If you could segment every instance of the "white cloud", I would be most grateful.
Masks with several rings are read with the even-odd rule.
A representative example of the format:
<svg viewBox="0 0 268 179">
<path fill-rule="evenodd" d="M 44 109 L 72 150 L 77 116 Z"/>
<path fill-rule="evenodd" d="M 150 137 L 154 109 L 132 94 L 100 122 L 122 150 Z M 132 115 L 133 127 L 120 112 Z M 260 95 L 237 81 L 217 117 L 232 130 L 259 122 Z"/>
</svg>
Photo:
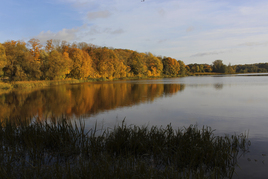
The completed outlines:
<svg viewBox="0 0 268 179">
<path fill-rule="evenodd" d="M 194 28 L 195 27 L 191 26 L 187 28 L 186 31 L 186 32 L 190 32 L 194 30 Z"/>
<path fill-rule="evenodd" d="M 120 34 L 124 33 L 124 30 L 119 28 L 115 30 L 114 30 L 111 28 L 102 28 L 98 26 L 92 26 L 89 31 L 86 32 L 87 35 L 96 35 L 105 33 L 108 34 Z"/>
<path fill-rule="evenodd" d="M 198 53 L 191 56 L 192 57 L 201 57 L 211 55 L 219 55 L 217 54 L 227 53 L 223 51 L 215 51 L 213 52 L 208 52 Z"/>
<path fill-rule="evenodd" d="M 183 60 L 186 64 L 194 62 L 199 63 L 205 63 L 212 62 L 215 58 L 226 59 L 232 59 L 237 62 L 241 59 L 244 60 L 256 60 L 260 61 L 266 59 L 267 55 L 267 51 L 264 47 L 268 44 L 264 39 L 268 39 L 268 2 L 264 1 L 245 1 L 241 2 L 227 1 L 195 0 L 191 1 L 183 0 L 168 0 L 164 1 L 154 0 L 150 0 L 143 2 L 139 0 L 102 0 L 98 1 L 92 0 L 58 0 L 64 3 L 69 3 L 83 18 L 79 19 L 82 24 L 87 24 L 87 27 L 82 30 L 77 28 L 71 29 L 63 29 L 62 31 L 54 33 L 50 31 L 43 32 L 38 35 L 40 40 L 54 38 L 68 40 L 70 41 L 75 40 L 89 42 L 93 40 L 96 45 L 101 45 L 112 46 L 116 48 L 125 48 L 135 50 L 142 52 L 151 52 L 157 55 L 170 56 L 174 58 Z M 253 59 L 253 55 L 259 58 Z M 231 61 L 233 65 L 236 63 Z"/>
<path fill-rule="evenodd" d="M 90 12 L 88 12 L 87 17 L 89 20 L 94 20 L 100 18 L 107 18 L 111 16 L 111 12 L 110 12 L 106 10 L 104 11 Z"/>
<path fill-rule="evenodd" d="M 239 46 L 267 46 L 268 45 L 268 41 L 264 41 L 266 42 L 247 42 L 239 44 Z"/>
<path fill-rule="evenodd" d="M 55 33 L 50 31 L 45 32 L 43 31 L 35 37 L 35 38 L 39 39 L 41 43 L 45 43 L 47 40 L 52 39 L 57 39 L 61 40 L 72 41 L 76 40 L 77 36 L 76 34 L 79 30 L 79 28 L 75 28 L 71 29 L 64 29 L 60 31 Z"/>
</svg>

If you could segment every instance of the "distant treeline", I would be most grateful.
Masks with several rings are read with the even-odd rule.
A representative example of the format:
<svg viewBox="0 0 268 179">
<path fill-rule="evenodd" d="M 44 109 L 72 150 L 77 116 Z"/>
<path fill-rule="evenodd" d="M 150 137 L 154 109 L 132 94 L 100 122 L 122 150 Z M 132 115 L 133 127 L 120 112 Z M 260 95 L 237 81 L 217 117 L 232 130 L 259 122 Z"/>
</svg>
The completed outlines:
<svg viewBox="0 0 268 179">
<path fill-rule="evenodd" d="M 204 73 L 208 72 L 223 73 L 233 74 L 234 73 L 263 73 L 268 72 L 268 63 L 261 63 L 251 64 L 237 65 L 233 65 L 229 64 L 228 66 L 224 64 L 223 64 L 222 60 L 214 60 L 216 61 L 212 62 L 212 65 L 206 64 L 196 64 L 198 63 L 192 64 L 188 64 L 186 67 L 186 71 L 192 73 Z"/>
<path fill-rule="evenodd" d="M 31 39 L 26 43 L 22 41 L 16 41 L 12 40 L 0 44 L 0 77 L 8 79 L 12 81 L 41 80 L 52 80 L 69 78 L 80 79 L 111 79 L 118 78 L 147 77 L 172 77 L 188 75 L 192 73 L 213 72 L 225 73 L 248 72 L 266 72 L 268 69 L 268 64 L 263 64 L 228 66 L 224 65 L 221 60 L 215 60 L 212 65 L 204 64 L 193 64 L 185 65 L 183 61 L 168 57 L 156 56 L 150 53 L 140 53 L 132 50 L 124 49 L 116 49 L 96 46 L 92 44 L 88 44 L 84 42 L 71 44 L 65 41 L 55 40 L 47 40 L 46 45 L 42 46 L 38 39 Z"/>
</svg>

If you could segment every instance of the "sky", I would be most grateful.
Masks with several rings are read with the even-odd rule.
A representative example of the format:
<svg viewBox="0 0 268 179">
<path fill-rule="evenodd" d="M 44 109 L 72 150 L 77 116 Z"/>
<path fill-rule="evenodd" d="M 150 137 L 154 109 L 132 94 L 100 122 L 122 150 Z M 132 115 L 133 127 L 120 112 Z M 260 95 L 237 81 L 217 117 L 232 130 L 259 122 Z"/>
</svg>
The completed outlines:
<svg viewBox="0 0 268 179">
<path fill-rule="evenodd" d="M 32 38 L 38 38 L 44 45 L 48 39 L 54 39 L 65 40 L 69 42 L 84 42 L 100 46 L 134 50 L 140 52 L 150 52 L 157 56 L 164 56 L 173 58 L 184 61 L 185 64 L 196 63 L 204 63 L 211 64 L 215 60 L 221 59 L 224 64 L 242 64 L 263 63 L 268 62 L 268 1 L 264 0 L 147 0 L 143 1 L 139 0 L 6 0 L 1 2 L 0 11 L 0 43 L 11 40 L 22 40 L 26 42 Z"/>
</svg>

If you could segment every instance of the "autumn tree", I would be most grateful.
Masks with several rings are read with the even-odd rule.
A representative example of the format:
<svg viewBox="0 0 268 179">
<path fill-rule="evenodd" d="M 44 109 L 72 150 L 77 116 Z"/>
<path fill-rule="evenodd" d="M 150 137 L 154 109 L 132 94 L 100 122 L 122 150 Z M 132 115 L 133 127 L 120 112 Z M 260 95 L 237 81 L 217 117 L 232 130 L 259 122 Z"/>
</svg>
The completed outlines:
<svg viewBox="0 0 268 179">
<path fill-rule="evenodd" d="M 57 50 L 63 53 L 64 52 L 68 52 L 69 50 L 69 48 L 71 48 L 71 45 L 66 41 L 62 41 L 61 44 L 60 48 Z M 77 47 L 73 47 L 72 48 L 76 48 Z"/>
<path fill-rule="evenodd" d="M 125 75 L 123 76 L 121 74 L 121 77 L 128 76 L 131 76 L 131 66 L 130 68 L 132 61 L 131 63 L 130 57 L 134 51 L 133 50 L 123 49 L 116 49 L 114 50 L 113 50 L 116 55 L 118 58 L 121 64 L 123 63 L 124 67 L 123 67 L 125 70 Z"/>
<path fill-rule="evenodd" d="M 148 76 L 160 76 L 161 74 L 163 69 L 163 65 L 159 58 L 158 58 L 150 53 L 147 53 L 145 57 L 145 61 L 147 66 L 148 72 Z"/>
<path fill-rule="evenodd" d="M 45 50 L 46 52 L 50 52 L 55 48 L 53 42 L 53 40 L 51 39 L 49 40 L 47 40 Z"/>
<path fill-rule="evenodd" d="M 204 67 L 204 71 L 207 72 L 212 72 L 213 69 L 212 66 L 211 66 L 207 64 L 205 64 Z"/>
<path fill-rule="evenodd" d="M 0 76 L 4 75 L 3 74 L 3 71 L 2 70 L 5 66 L 7 63 L 6 55 L 5 48 L 0 42 Z"/>
<path fill-rule="evenodd" d="M 227 72 L 231 74 L 237 73 L 236 72 L 236 66 L 233 66 L 229 63 L 227 67 Z"/>
<path fill-rule="evenodd" d="M 131 69 L 131 71 L 134 75 L 141 76 L 147 76 L 147 71 L 148 69 L 144 59 L 144 56 L 143 55 L 139 53 L 134 51 L 131 56 L 130 56 L 128 60 L 130 62 L 128 62 Z"/>
<path fill-rule="evenodd" d="M 177 60 L 170 57 L 166 57 L 168 58 L 165 58 L 162 60 L 163 64 L 163 73 L 166 75 L 173 76 L 177 76 L 179 73 L 180 69 L 180 65 L 178 61 Z"/>
<path fill-rule="evenodd" d="M 98 73 L 98 77 L 104 78 L 108 78 L 110 79 L 115 78 L 126 77 L 127 73 L 127 67 L 122 59 L 120 61 L 117 55 L 114 50 L 110 49 L 106 47 L 100 48 L 101 47 L 91 46 L 89 47 L 87 47 L 86 50 L 88 52 L 92 59 L 94 64 L 93 67 Z"/>
<path fill-rule="evenodd" d="M 80 50 L 85 50 L 91 46 L 92 46 L 92 44 L 88 44 L 85 42 L 81 42 L 77 44 L 77 48 L 82 49 Z"/>
<path fill-rule="evenodd" d="M 41 43 L 40 45 L 40 40 L 33 38 L 28 41 L 28 45 L 31 47 L 30 50 L 30 51 L 32 55 L 36 61 L 40 60 L 40 51 L 42 47 Z"/>
<path fill-rule="evenodd" d="M 3 44 L 4 48 L 5 46 L 6 58 L 6 64 L 4 68 L 3 69 L 5 76 L 8 76 L 11 80 L 15 77 L 18 65 L 19 66 L 19 61 L 23 61 L 22 59 L 24 58 L 25 52 L 29 51 L 28 50 L 25 45 L 27 45 L 23 42 L 19 41 L 15 41 L 11 40 L 13 41 L 8 41 Z"/>
<path fill-rule="evenodd" d="M 133 50 L 123 49 L 115 49 L 114 51 L 120 61 L 124 61 L 123 62 L 126 66 L 130 65 L 128 63 L 128 61 L 130 57 L 134 51 Z"/>
<path fill-rule="evenodd" d="M 73 62 L 73 65 L 70 72 L 70 77 L 76 78 L 79 79 L 83 79 L 89 77 L 94 77 L 95 73 L 94 69 L 92 67 L 92 60 L 88 53 L 80 49 L 76 48 L 70 48 L 69 53 L 70 58 Z"/>
<path fill-rule="evenodd" d="M 10 77 L 11 80 L 15 80 L 19 81 L 24 80 L 36 80 L 40 79 L 41 74 L 39 61 L 36 61 L 34 57 L 31 52 L 27 49 L 26 44 L 25 42 L 19 41 L 8 41 L 3 44 L 6 50 L 6 55 L 7 63 L 4 69 L 3 69 L 5 73 L 6 76 Z"/>
<path fill-rule="evenodd" d="M 179 73 L 182 77 L 183 76 L 186 74 L 186 67 L 183 61 L 179 60 L 178 59 L 179 66 L 180 64 L 180 69 Z"/>
<path fill-rule="evenodd" d="M 98 67 L 99 73 L 102 77 L 107 78 L 114 78 L 125 77 L 126 75 L 126 69 L 127 69 L 122 60 L 120 62 L 117 56 L 114 52 L 113 50 L 107 48 L 103 48 L 102 47 L 101 52 L 99 55 L 99 62 Z"/>
<path fill-rule="evenodd" d="M 43 70 L 44 74 L 44 78 L 47 79 L 51 80 L 56 79 L 64 79 L 67 73 L 68 74 L 70 71 L 70 69 L 72 65 L 72 61 L 70 58 L 66 57 L 62 54 L 56 50 L 54 50 L 50 52 L 48 57 L 46 59 L 43 64 L 44 66 Z"/>
</svg>

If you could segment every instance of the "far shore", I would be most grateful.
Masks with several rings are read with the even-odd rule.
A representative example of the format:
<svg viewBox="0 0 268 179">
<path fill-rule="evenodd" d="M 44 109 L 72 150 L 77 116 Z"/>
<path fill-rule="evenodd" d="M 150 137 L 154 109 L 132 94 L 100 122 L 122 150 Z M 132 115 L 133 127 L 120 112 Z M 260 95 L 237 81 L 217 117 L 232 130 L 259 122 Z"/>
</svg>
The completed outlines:
<svg viewBox="0 0 268 179">
<path fill-rule="evenodd" d="M 128 78 L 110 79 L 106 79 L 102 78 L 96 79 L 92 78 L 92 79 L 72 79 L 52 80 L 48 80 L 28 81 L 16 81 L 0 80 L 0 90 L 3 91 L 7 91 L 5 92 L 15 89 L 28 89 L 44 87 L 59 85 L 68 84 L 82 83 L 89 82 L 106 81 L 125 80 L 136 80 L 143 79 L 162 78 L 173 78 L 175 77 L 168 76 L 152 77 L 154 76 L 150 77 L 136 77 Z M 184 76 L 196 76 L 215 75 L 230 75 L 230 74 L 219 73 L 211 72 L 207 72 L 203 73 L 190 73 Z M 268 73 L 256 73 L 252 74 L 236 73 L 234 74 L 231 75 L 252 76 L 268 76 Z M 185 77 L 183 76 L 175 76 L 178 77 Z"/>
</svg>

